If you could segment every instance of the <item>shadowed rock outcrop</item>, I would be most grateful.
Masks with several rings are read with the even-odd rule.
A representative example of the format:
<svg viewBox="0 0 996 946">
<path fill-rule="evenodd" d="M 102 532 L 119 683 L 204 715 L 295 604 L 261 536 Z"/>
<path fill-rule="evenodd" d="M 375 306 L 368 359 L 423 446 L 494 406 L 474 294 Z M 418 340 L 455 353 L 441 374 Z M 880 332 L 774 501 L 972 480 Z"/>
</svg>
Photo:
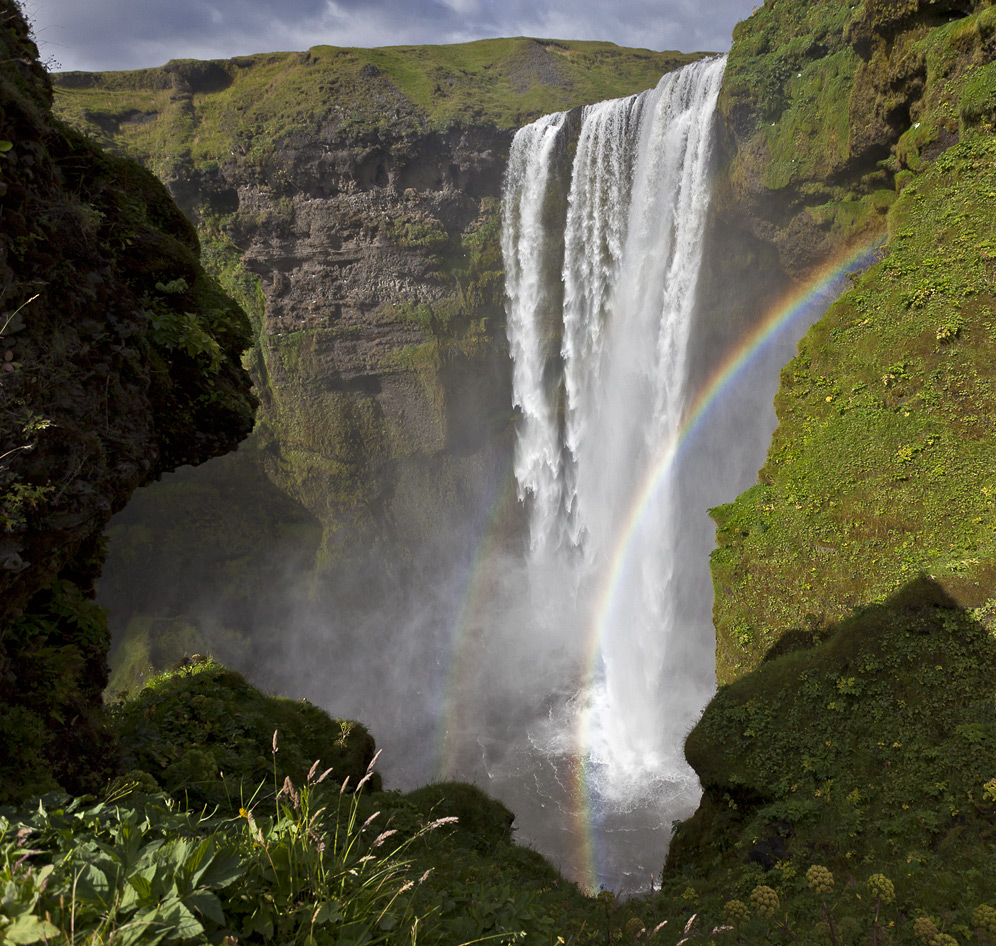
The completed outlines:
<svg viewBox="0 0 996 946">
<path fill-rule="evenodd" d="M 102 557 L 100 537 L 107 522 L 136 488 L 179 464 L 200 462 L 229 450 L 251 430 L 255 403 L 239 354 L 251 343 L 246 315 L 201 268 L 197 235 L 156 178 L 133 162 L 106 153 L 51 117 L 52 90 L 18 7 L 6 2 L 0 11 L 0 345 L 4 367 L 0 377 L 0 746 L 0 797 L 56 781 L 72 787 L 91 785 L 100 761 L 82 761 L 101 739 L 94 716 L 106 678 L 107 633 L 102 613 L 88 601 Z"/>
</svg>

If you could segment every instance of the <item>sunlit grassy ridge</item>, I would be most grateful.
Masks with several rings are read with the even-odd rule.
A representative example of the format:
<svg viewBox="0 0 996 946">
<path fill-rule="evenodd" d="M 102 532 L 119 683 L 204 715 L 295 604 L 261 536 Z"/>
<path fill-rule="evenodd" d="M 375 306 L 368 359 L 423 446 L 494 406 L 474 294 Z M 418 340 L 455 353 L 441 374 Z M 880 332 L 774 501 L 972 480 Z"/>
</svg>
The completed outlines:
<svg viewBox="0 0 996 946">
<path fill-rule="evenodd" d="M 275 142 L 297 133 L 347 136 L 354 141 L 391 127 L 395 135 L 417 134 L 477 123 L 512 129 L 544 113 L 643 90 L 656 84 L 662 74 L 697 57 L 681 53 L 623 49 L 610 43 L 519 38 L 488 40 L 448 46 L 409 46 L 368 49 L 319 46 L 302 53 L 271 53 L 211 62 L 175 61 L 156 69 L 56 76 L 59 115 L 100 138 L 114 137 L 116 145 L 163 173 L 185 161 L 200 168 L 238 156 L 240 160 L 265 161 Z"/>
<path fill-rule="evenodd" d="M 960 601 L 976 606 L 992 596 L 996 564 L 993 446 L 996 285 L 994 229 L 996 222 L 996 139 L 992 138 L 993 102 L 983 90 L 996 22 L 994 7 L 932 28 L 926 23 L 894 43 L 906 58 L 919 57 L 925 80 L 910 107 L 910 125 L 881 164 L 901 191 L 888 216 L 888 240 L 880 262 L 863 275 L 800 343 L 799 354 L 785 369 L 776 403 L 780 423 L 758 485 L 715 513 L 720 545 L 713 558 L 720 680 L 731 680 L 753 667 L 780 636 L 793 627 L 813 632 L 859 605 L 882 599 L 920 571 L 937 576 Z"/>
</svg>

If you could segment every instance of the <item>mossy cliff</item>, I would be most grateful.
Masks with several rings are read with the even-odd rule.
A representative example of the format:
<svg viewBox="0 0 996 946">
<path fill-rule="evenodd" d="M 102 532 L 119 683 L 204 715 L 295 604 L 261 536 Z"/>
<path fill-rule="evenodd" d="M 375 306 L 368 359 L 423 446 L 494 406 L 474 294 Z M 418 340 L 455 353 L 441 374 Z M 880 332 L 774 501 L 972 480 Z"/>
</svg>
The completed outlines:
<svg viewBox="0 0 996 946">
<path fill-rule="evenodd" d="M 755 667 L 771 645 L 790 628 L 812 633 L 858 606 L 882 599 L 922 570 L 944 580 L 958 600 L 979 606 L 992 594 L 991 412 L 994 282 L 992 269 L 994 120 L 996 103 L 986 91 L 996 44 L 996 10 L 983 4 L 955 9 L 939 4 L 883 5 L 869 1 L 863 5 L 768 5 L 738 27 L 720 108 L 737 150 L 727 164 L 726 195 L 735 194 L 752 227 L 775 247 L 784 271 L 806 272 L 805 266 L 877 231 L 887 240 L 876 262 L 809 333 L 784 371 L 776 403 L 779 425 L 757 487 L 716 512 L 720 547 L 714 555 L 719 679 L 727 681 Z M 821 211 L 823 199 L 831 201 L 836 216 Z M 854 212 L 847 222 L 841 215 L 849 202 Z M 841 84 L 831 83 L 828 70 L 837 70 Z"/>
<path fill-rule="evenodd" d="M 252 340 L 245 314 L 201 268 L 197 235 L 153 174 L 130 161 L 107 153 L 51 116 L 52 90 L 18 7 L 6 2 L 0 8 L 0 312 L 0 653 L 0 797 L 42 785 L 84 786 L 99 776 L 101 731 L 95 715 L 106 680 L 107 629 L 103 613 L 89 600 L 102 557 L 101 535 L 112 513 L 121 508 L 136 488 L 179 464 L 197 463 L 227 451 L 251 431 L 255 401 L 239 356 Z"/>
<path fill-rule="evenodd" d="M 983 937 L 996 879 L 992 858 L 994 717 L 996 569 L 993 365 L 996 341 L 994 69 L 996 9 L 986 3 L 786 3 L 774 0 L 737 27 L 720 106 L 726 143 L 716 215 L 734 222 L 782 285 L 806 281 L 815 264 L 876 237 L 885 240 L 874 262 L 809 332 L 783 372 L 775 405 L 779 423 L 757 485 L 714 512 L 719 546 L 713 555 L 719 691 L 685 746 L 706 790 L 698 814 L 680 828 L 670 851 L 666 895 L 694 900 L 707 918 L 725 918 L 747 942 L 763 935 L 773 942 L 948 942 Z"/>
<path fill-rule="evenodd" d="M 498 211 L 502 175 L 512 134 L 519 125 L 541 114 L 651 87 L 663 73 L 693 57 L 591 43 L 509 39 L 440 47 L 403 47 L 367 50 L 324 47 L 210 63 L 180 62 L 132 73 L 68 74 L 56 77 L 60 115 L 123 153 L 133 155 L 161 176 L 198 225 L 217 272 L 243 294 L 254 320 L 257 343 L 249 365 L 261 397 L 256 453 L 276 486 L 303 504 L 325 527 L 323 563 L 339 572 L 361 566 L 356 550 L 372 548 L 379 562 L 396 555 L 405 569 L 428 534 L 459 523 L 467 509 L 490 504 L 509 449 L 510 383 L 505 342 Z"/>
</svg>

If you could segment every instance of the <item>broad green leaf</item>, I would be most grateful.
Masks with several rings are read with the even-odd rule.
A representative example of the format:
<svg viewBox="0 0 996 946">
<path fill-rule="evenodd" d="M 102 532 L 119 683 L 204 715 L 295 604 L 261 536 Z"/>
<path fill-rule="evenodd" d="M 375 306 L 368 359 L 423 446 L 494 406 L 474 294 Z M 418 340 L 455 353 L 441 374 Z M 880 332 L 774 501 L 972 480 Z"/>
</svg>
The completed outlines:
<svg viewBox="0 0 996 946">
<path fill-rule="evenodd" d="M 178 938 L 188 938 L 204 934 L 204 927 L 183 902 L 176 900 L 167 912 L 164 904 L 163 918 L 166 923 L 170 925 Z"/>
<path fill-rule="evenodd" d="M 109 907 L 112 886 L 106 874 L 92 864 L 84 864 L 77 875 L 76 886 L 77 896 Z"/>
<path fill-rule="evenodd" d="M 222 889 L 244 874 L 246 869 L 235 852 L 222 850 L 215 854 L 208 867 L 201 875 L 199 881 L 200 886 L 216 889 Z"/>
<path fill-rule="evenodd" d="M 3 942 L 13 944 L 30 944 L 50 940 L 61 935 L 58 927 L 48 921 L 32 915 L 21 916 L 3 931 Z"/>
<path fill-rule="evenodd" d="M 147 901 L 151 899 L 152 895 L 152 887 L 151 878 L 147 876 L 149 870 L 147 870 L 126 878 L 128 883 L 142 901 Z"/>
<path fill-rule="evenodd" d="M 188 856 L 183 865 L 183 870 L 189 881 L 189 888 L 195 888 L 200 885 L 200 877 L 210 866 L 212 859 L 212 853 L 215 846 L 214 838 L 210 836 L 204 838 Z"/>
<path fill-rule="evenodd" d="M 194 910 L 221 926 L 225 925 L 225 918 L 220 901 L 216 895 L 206 890 L 199 890 L 184 897 L 183 902 L 189 909 Z"/>
<path fill-rule="evenodd" d="M 123 926 L 118 927 L 115 933 L 115 940 L 116 946 L 135 946 L 140 943 L 144 946 L 154 946 L 170 932 L 170 928 L 161 921 L 155 910 L 145 910 L 131 921 Z"/>
</svg>

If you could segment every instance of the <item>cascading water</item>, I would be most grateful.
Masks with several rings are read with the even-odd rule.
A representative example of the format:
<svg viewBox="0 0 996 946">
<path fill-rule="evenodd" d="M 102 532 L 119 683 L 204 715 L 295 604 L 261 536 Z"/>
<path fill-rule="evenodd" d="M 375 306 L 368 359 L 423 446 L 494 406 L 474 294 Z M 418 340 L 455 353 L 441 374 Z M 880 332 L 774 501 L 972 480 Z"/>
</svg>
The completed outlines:
<svg viewBox="0 0 996 946">
<path fill-rule="evenodd" d="M 688 667 L 681 637 L 712 632 L 683 622 L 681 540 L 671 470 L 661 463 L 679 435 L 686 406 L 686 355 L 708 203 L 713 114 L 726 60 L 703 60 L 664 77 L 653 91 L 584 108 L 564 216 L 551 211 L 557 160 L 563 161 L 566 114 L 548 116 L 519 131 L 513 144 L 504 195 L 503 236 L 515 404 L 521 412 L 514 468 L 520 497 L 528 509 L 530 533 L 527 580 L 533 626 L 548 652 L 544 666 L 557 666 L 551 655 L 573 653 L 559 664 L 573 667 L 573 680 L 549 678 L 566 699 L 530 730 L 529 744 L 552 757 L 581 754 L 595 805 L 605 818 L 653 805 L 664 823 L 694 807 L 699 787 L 682 754 L 683 738 L 713 688 L 709 669 Z M 551 285 L 551 272 L 561 260 L 560 285 Z"/>
</svg>

